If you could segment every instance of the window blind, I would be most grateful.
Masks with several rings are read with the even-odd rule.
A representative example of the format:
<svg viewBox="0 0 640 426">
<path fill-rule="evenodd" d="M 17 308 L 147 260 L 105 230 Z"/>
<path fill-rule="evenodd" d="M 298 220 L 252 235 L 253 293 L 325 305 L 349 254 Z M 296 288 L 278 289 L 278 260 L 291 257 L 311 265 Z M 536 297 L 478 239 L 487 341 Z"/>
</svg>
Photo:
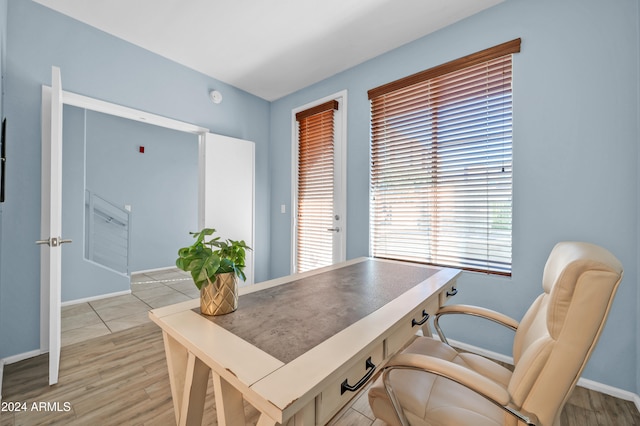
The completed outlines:
<svg viewBox="0 0 640 426">
<path fill-rule="evenodd" d="M 507 275 L 511 273 L 512 183 L 512 53 L 519 51 L 520 43 L 518 39 L 369 91 L 371 110 L 371 196 L 370 227 L 372 256 L 413 261 Z"/>
<path fill-rule="evenodd" d="M 298 125 L 298 166 L 297 211 L 296 231 L 297 235 L 296 262 L 296 272 L 302 272 L 333 264 L 333 233 L 327 230 L 333 227 L 334 173 L 334 110 L 338 110 L 338 102 L 334 100 L 295 114 Z"/>
</svg>

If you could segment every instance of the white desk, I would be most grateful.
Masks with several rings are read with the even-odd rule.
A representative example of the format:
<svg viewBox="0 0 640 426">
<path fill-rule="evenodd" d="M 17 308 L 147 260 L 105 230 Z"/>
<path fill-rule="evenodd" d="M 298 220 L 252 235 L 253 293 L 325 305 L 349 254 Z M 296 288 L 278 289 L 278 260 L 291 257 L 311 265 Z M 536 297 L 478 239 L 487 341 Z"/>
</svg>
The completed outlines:
<svg viewBox="0 0 640 426">
<path fill-rule="evenodd" d="M 365 258 L 354 260 L 302 274 L 285 277 L 242 288 L 237 312 L 218 317 L 207 317 L 199 314 L 199 299 L 152 310 L 149 317 L 162 328 L 177 424 L 201 424 L 209 370 L 212 370 L 218 425 L 245 425 L 242 398 L 262 412 L 258 425 L 286 424 L 295 421 L 295 425 L 324 424 L 348 402 L 358 389 L 347 390 L 366 380 L 415 334 L 429 314 L 433 314 L 455 291 L 455 282 L 460 270 L 430 267 L 408 263 Z"/>
</svg>

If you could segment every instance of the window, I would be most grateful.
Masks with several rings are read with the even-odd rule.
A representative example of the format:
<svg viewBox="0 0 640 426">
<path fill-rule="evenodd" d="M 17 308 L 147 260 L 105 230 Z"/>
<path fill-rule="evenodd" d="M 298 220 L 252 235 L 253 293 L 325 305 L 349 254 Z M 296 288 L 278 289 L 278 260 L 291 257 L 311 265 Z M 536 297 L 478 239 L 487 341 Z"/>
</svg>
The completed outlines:
<svg viewBox="0 0 640 426">
<path fill-rule="evenodd" d="M 370 90 L 371 114 L 371 203 L 370 219 L 371 251 L 373 256 L 414 261 L 506 275 L 511 274 L 512 174 L 512 54 L 520 51 L 520 38 Z"/>
<path fill-rule="evenodd" d="M 295 232 L 297 238 L 295 263 L 297 273 L 333 264 L 334 233 L 329 230 L 335 228 L 334 207 L 334 111 L 338 109 L 338 101 L 332 100 L 297 113 L 296 118 L 298 125 L 298 173 L 296 217 L 297 217 Z"/>
</svg>

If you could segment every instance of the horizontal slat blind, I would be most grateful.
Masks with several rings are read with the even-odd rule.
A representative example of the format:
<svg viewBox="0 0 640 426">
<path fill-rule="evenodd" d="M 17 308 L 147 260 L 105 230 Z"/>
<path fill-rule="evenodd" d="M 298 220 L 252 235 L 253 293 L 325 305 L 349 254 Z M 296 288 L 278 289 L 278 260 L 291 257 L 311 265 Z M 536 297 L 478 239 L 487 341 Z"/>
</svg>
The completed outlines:
<svg viewBox="0 0 640 426">
<path fill-rule="evenodd" d="M 377 257 L 409 260 L 508 275 L 511 271 L 512 151 L 512 127 L 511 54 L 497 58 L 389 92 L 372 98 L 371 192 L 372 196 L 370 225 L 372 254 Z"/>
<path fill-rule="evenodd" d="M 333 226 L 334 172 L 334 110 L 339 107 L 335 100 L 301 112 L 295 116 L 298 123 L 298 182 L 297 205 L 297 229 L 296 272 L 302 272 L 332 264 L 333 254 L 333 234 L 327 230 Z"/>
</svg>

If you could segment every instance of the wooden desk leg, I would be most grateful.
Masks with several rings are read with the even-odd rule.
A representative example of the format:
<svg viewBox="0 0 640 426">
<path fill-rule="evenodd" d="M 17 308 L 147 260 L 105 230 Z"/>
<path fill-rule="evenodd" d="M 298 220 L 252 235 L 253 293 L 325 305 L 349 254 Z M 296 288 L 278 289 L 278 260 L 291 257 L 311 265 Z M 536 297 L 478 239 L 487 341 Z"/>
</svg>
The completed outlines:
<svg viewBox="0 0 640 426">
<path fill-rule="evenodd" d="M 245 426 L 245 419 L 242 393 L 220 376 L 214 371 L 212 371 L 218 426 Z M 265 415 L 263 414 L 260 419 Z"/>
<path fill-rule="evenodd" d="M 210 368 L 204 364 L 178 342 L 167 334 L 163 332 L 165 349 L 169 374 L 176 424 L 181 425 L 201 425 Z"/>
<path fill-rule="evenodd" d="M 176 424 L 179 424 L 181 407 L 187 368 L 188 351 L 179 343 L 169 335 L 163 331 L 163 337 L 170 382 L 172 398 L 176 420 Z"/>
<path fill-rule="evenodd" d="M 206 394 L 209 376 L 210 368 L 189 351 L 181 410 L 180 411 L 180 420 L 177 425 L 195 425 L 199 426 L 202 424 Z"/>
</svg>

